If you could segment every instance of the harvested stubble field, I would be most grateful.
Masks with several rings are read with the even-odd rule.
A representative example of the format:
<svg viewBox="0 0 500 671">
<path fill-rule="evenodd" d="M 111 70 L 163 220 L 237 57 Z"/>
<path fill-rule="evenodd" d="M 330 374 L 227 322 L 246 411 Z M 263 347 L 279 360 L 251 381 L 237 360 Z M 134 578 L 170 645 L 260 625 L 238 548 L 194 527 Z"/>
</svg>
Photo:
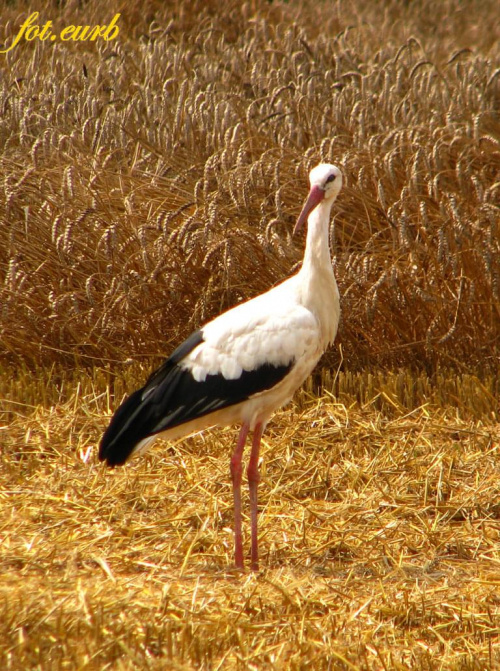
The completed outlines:
<svg viewBox="0 0 500 671">
<path fill-rule="evenodd" d="M 242 3 L 190 2 L 90 2 L 8 2 L 2 9 L 0 38 L 7 47 L 30 11 L 56 26 L 107 24 L 118 11 L 120 34 L 113 42 L 24 41 L 0 57 L 0 498 L 0 668 L 5 669 L 441 669 L 487 669 L 500 667 L 499 331 L 500 79 L 498 10 L 496 1 L 334 2 Z M 295 404 L 276 415 L 265 436 L 260 493 L 262 572 L 243 576 L 232 571 L 232 506 L 228 464 L 237 429 L 225 429 L 161 447 L 123 469 L 108 471 L 96 463 L 96 445 L 112 409 L 183 336 L 219 311 L 272 285 L 298 267 L 303 244 L 289 235 L 306 189 L 307 170 L 321 159 L 340 165 L 348 182 L 334 208 L 333 248 L 344 313 L 337 342 Z"/>
</svg>

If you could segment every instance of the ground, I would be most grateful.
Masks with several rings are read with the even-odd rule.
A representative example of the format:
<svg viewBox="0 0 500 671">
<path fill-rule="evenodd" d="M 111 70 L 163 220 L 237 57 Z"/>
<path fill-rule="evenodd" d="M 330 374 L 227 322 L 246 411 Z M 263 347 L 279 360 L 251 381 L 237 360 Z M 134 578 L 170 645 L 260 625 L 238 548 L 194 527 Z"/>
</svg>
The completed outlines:
<svg viewBox="0 0 500 671">
<path fill-rule="evenodd" d="M 45 393 L 45 405 L 21 400 L 27 385 L 10 379 L 9 426 L 0 466 L 3 505 L 0 553 L 0 660 L 5 669 L 316 668 L 363 669 L 491 669 L 500 663 L 500 509 L 498 493 L 500 431 L 494 420 L 461 419 L 455 409 L 423 406 L 410 410 L 398 406 L 397 397 L 381 411 L 376 397 L 361 404 L 344 393 L 342 402 L 326 392 L 320 397 L 307 390 L 271 421 L 263 443 L 260 494 L 261 571 L 240 573 L 232 568 L 233 536 L 229 457 L 237 435 L 237 427 L 204 432 L 175 445 L 158 444 L 148 455 L 114 471 L 96 462 L 96 445 L 112 400 L 97 374 L 57 380 Z M 248 519 L 244 520 L 245 547 L 248 551 Z"/>
</svg>

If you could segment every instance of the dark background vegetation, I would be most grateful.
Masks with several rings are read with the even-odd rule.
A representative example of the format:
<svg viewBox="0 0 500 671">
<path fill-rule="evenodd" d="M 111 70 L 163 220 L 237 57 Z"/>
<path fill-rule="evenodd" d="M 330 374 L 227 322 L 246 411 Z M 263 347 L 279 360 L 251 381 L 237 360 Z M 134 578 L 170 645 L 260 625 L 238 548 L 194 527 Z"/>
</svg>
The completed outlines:
<svg viewBox="0 0 500 671">
<path fill-rule="evenodd" d="M 303 239 L 291 240 L 291 231 L 307 189 L 307 171 L 319 161 L 336 162 L 344 171 L 346 186 L 334 208 L 333 257 L 342 297 L 343 315 L 338 341 L 347 368 L 407 365 L 433 372 L 439 364 L 481 372 L 499 369 L 500 64 L 496 2 L 353 2 L 227 3 L 204 2 L 12 3 L 3 9 L 1 39 L 6 47 L 29 11 L 40 11 L 39 23 L 52 19 L 56 31 L 70 24 L 107 24 L 118 11 L 120 34 L 113 42 L 23 42 L 0 59 L 0 355 L 6 360 L 50 363 L 77 359 L 81 364 L 165 354 L 181 337 L 222 310 L 269 287 L 292 272 L 301 259 Z M 340 359 L 336 349 L 323 362 L 329 366 Z"/>
</svg>

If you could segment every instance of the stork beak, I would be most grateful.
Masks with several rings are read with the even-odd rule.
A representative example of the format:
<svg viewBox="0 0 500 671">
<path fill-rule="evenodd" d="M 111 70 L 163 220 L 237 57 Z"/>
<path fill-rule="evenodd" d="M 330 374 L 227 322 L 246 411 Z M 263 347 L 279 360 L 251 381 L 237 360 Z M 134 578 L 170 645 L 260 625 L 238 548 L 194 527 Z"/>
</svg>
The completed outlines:
<svg viewBox="0 0 500 671">
<path fill-rule="evenodd" d="M 301 230 L 310 213 L 323 199 L 325 195 L 325 191 L 316 185 L 311 187 L 309 194 L 295 225 L 293 233 L 296 234 Z"/>
</svg>

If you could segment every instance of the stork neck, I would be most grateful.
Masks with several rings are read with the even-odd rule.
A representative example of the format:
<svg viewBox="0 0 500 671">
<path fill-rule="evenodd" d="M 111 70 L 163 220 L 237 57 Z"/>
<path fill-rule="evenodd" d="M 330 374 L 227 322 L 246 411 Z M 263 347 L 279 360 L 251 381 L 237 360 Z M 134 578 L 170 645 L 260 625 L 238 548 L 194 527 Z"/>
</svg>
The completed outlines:
<svg viewBox="0 0 500 671">
<path fill-rule="evenodd" d="M 308 220 L 306 244 L 303 262 L 303 267 L 309 273 L 313 273 L 318 270 L 323 271 L 327 268 L 333 275 L 329 244 L 329 223 L 331 208 L 334 201 L 326 201 L 319 204 L 310 214 Z"/>
<path fill-rule="evenodd" d="M 339 302 L 339 294 L 330 256 L 329 241 L 329 225 L 330 213 L 333 200 L 319 204 L 309 215 L 306 245 L 302 267 L 298 276 L 299 294 L 301 298 L 301 303 L 313 313 L 319 324 L 322 344 L 324 348 L 334 340 L 338 324 L 340 307 Z"/>
</svg>

